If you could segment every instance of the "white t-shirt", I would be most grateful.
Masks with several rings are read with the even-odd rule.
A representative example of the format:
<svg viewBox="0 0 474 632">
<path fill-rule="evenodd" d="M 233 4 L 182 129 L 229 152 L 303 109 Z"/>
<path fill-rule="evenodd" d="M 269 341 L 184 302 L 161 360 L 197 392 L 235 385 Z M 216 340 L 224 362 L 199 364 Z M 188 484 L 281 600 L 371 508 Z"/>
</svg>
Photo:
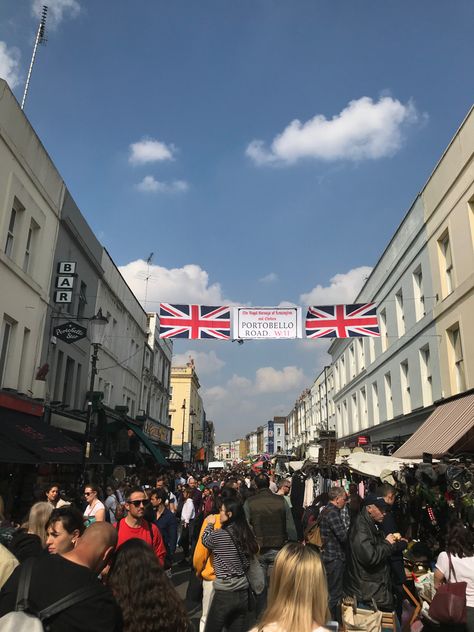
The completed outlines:
<svg viewBox="0 0 474 632">
<path fill-rule="evenodd" d="M 104 505 L 98 498 L 92 506 L 88 504 L 85 510 L 83 515 L 88 518 L 95 518 L 96 514 L 100 509 L 104 509 L 105 511 L 105 507 Z"/>
<path fill-rule="evenodd" d="M 456 577 L 456 580 L 451 573 L 451 583 L 464 581 L 467 582 L 466 595 L 466 603 L 468 607 L 474 607 L 474 556 L 460 558 L 455 555 L 451 555 L 451 559 Z M 436 564 L 436 568 L 444 575 L 446 581 L 448 581 L 449 573 L 449 560 L 447 552 L 441 552 L 438 557 Z"/>
</svg>

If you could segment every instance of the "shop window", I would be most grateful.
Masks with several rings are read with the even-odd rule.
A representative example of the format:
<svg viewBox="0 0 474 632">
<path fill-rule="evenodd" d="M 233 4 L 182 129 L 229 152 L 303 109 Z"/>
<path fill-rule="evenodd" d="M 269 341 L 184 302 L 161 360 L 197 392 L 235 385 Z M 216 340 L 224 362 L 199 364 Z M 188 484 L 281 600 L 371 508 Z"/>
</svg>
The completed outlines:
<svg viewBox="0 0 474 632">
<path fill-rule="evenodd" d="M 423 276 L 421 266 L 420 266 L 413 272 L 413 288 L 414 294 L 415 316 L 417 321 L 424 317 L 426 312 L 425 307 L 425 301 L 423 283 Z"/>
<path fill-rule="evenodd" d="M 460 393 L 466 390 L 465 372 L 461 334 L 459 324 L 455 324 L 448 332 L 448 337 L 451 348 L 450 352 L 451 360 L 451 374 L 454 374 L 454 393 Z"/>
<path fill-rule="evenodd" d="M 402 397 L 402 406 L 404 414 L 408 414 L 411 410 L 411 397 L 410 393 L 409 370 L 408 361 L 405 361 L 400 364 L 401 393 Z"/>
<path fill-rule="evenodd" d="M 392 387 L 392 383 L 390 371 L 384 375 L 385 394 L 386 406 L 386 419 L 388 420 L 393 418 L 393 408 Z"/>
<path fill-rule="evenodd" d="M 380 311 L 379 319 L 380 325 L 380 332 L 382 352 L 386 351 L 388 347 L 388 340 L 387 321 L 387 317 L 386 310 L 384 309 Z"/>
<path fill-rule="evenodd" d="M 449 236 L 449 233 L 446 231 L 438 242 L 439 246 L 441 271 L 442 277 L 442 285 L 443 297 L 445 297 L 452 293 L 454 286 L 454 272 L 451 248 Z"/>
<path fill-rule="evenodd" d="M 404 312 L 403 293 L 401 289 L 395 294 L 396 309 L 396 313 L 398 333 L 399 337 L 403 336 L 405 332 L 405 317 Z"/>
<path fill-rule="evenodd" d="M 372 384 L 372 403 L 373 423 L 374 425 L 378 424 L 380 420 L 379 413 L 379 407 L 378 388 L 377 381 Z"/>
<path fill-rule="evenodd" d="M 433 403 L 432 386 L 432 375 L 430 353 L 429 345 L 427 345 L 420 350 L 420 370 L 422 385 L 423 406 L 428 406 Z"/>
<path fill-rule="evenodd" d="M 11 342 L 14 324 L 13 322 L 6 318 L 4 318 L 2 326 L 1 335 L 0 358 L 0 386 L 4 386 L 4 378 L 5 376 L 9 358 Z"/>
</svg>

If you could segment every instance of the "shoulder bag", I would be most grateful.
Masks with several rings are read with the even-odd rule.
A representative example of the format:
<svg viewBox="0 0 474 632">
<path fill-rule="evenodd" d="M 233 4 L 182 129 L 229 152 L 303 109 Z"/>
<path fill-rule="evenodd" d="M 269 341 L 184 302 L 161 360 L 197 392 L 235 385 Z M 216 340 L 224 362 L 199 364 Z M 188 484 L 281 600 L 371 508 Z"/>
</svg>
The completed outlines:
<svg viewBox="0 0 474 632">
<path fill-rule="evenodd" d="M 382 624 L 382 612 L 378 610 L 376 603 L 372 600 L 374 610 L 370 610 L 366 608 L 357 607 L 357 602 L 356 598 L 344 597 L 341 607 L 343 628 L 347 632 L 380 632 Z"/>
<path fill-rule="evenodd" d="M 439 586 L 429 608 L 428 615 L 435 621 L 441 624 L 466 624 L 466 594 L 467 582 L 457 582 L 457 580 L 452 561 L 451 554 L 448 552 L 449 566 L 449 575 L 446 583 Z M 452 574 L 454 582 L 450 583 Z"/>
<path fill-rule="evenodd" d="M 250 561 L 249 571 L 245 571 L 245 561 L 240 551 L 238 546 L 229 529 L 226 529 L 234 545 L 241 562 L 243 572 L 249 584 L 248 591 L 248 603 L 249 611 L 253 612 L 256 610 L 257 600 L 257 596 L 262 593 L 265 587 L 265 579 L 263 570 L 258 560 L 257 556 L 253 556 Z"/>
</svg>

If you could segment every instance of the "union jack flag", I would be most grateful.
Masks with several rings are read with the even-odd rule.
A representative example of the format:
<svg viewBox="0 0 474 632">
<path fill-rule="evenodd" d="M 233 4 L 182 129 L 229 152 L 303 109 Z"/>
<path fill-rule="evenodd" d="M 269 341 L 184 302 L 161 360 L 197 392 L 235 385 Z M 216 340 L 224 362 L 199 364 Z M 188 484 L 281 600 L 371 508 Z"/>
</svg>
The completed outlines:
<svg viewBox="0 0 474 632">
<path fill-rule="evenodd" d="M 376 312 L 376 307 L 374 303 L 366 304 L 341 305 L 327 306 L 312 306 L 308 308 L 305 325 L 307 338 L 337 338 L 360 337 L 379 337 L 380 334 Z"/>
<path fill-rule="evenodd" d="M 160 338 L 210 339 L 230 339 L 230 331 L 231 323 L 229 306 L 176 305 L 172 304 L 160 303 Z"/>
</svg>

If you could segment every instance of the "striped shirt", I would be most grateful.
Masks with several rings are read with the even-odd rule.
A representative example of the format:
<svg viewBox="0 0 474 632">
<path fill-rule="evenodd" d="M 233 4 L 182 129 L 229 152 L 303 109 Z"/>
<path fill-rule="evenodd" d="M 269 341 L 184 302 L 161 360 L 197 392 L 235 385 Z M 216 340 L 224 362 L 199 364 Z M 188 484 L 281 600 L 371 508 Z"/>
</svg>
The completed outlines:
<svg viewBox="0 0 474 632">
<path fill-rule="evenodd" d="M 213 555 L 213 564 L 216 576 L 219 579 L 239 578 L 245 576 L 245 572 L 249 566 L 248 560 L 243 552 L 238 552 L 234 543 L 229 533 L 231 527 L 218 529 L 214 530 L 213 525 L 209 523 L 202 534 L 202 542 L 206 548 L 212 551 Z M 242 560 L 245 560 L 245 570 L 242 566 Z"/>
</svg>

